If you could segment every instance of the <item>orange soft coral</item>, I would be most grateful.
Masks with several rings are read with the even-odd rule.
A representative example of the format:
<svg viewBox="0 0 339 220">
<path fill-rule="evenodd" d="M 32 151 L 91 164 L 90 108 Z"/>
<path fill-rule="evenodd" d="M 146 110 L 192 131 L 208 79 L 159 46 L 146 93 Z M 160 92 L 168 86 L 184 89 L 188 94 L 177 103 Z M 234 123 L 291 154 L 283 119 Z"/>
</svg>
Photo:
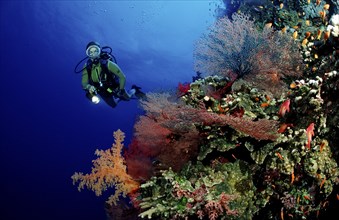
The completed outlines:
<svg viewBox="0 0 339 220">
<path fill-rule="evenodd" d="M 107 202 L 112 205 L 117 203 L 120 195 L 125 196 L 135 190 L 139 188 L 139 183 L 134 180 L 126 171 L 125 161 L 121 154 L 124 145 L 122 143 L 125 137 L 124 133 L 120 130 L 116 130 L 113 135 L 115 139 L 115 142 L 110 149 L 104 150 L 96 150 L 95 154 L 99 157 L 93 161 L 92 171 L 90 174 L 76 173 L 72 176 L 73 184 L 80 182 L 78 187 L 79 191 L 85 187 L 85 186 L 90 189 L 94 191 L 97 196 L 101 196 L 102 192 L 106 190 L 110 187 L 115 187 L 115 191 L 113 195 L 110 196 Z"/>
</svg>

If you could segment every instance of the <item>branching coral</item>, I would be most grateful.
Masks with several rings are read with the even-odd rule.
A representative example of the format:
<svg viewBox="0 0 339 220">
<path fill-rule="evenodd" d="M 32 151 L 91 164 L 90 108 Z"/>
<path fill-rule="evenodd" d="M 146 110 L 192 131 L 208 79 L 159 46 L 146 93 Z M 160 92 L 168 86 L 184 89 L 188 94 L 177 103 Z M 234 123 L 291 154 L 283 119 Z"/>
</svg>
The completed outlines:
<svg viewBox="0 0 339 220">
<path fill-rule="evenodd" d="M 73 184 L 80 182 L 78 187 L 79 191 L 86 187 L 94 191 L 97 196 L 101 195 L 103 191 L 107 190 L 109 188 L 115 188 L 114 194 L 110 196 L 107 202 L 112 205 L 117 203 L 120 195 L 125 196 L 135 190 L 139 188 L 139 183 L 133 180 L 131 176 L 127 174 L 126 167 L 124 163 L 124 159 L 121 154 L 123 147 L 123 143 L 125 136 L 121 130 L 116 130 L 113 135 L 115 139 L 115 142 L 110 149 L 104 150 L 96 150 L 95 154 L 99 157 L 93 161 L 93 166 L 91 174 L 76 173 L 72 176 Z"/>
</svg>

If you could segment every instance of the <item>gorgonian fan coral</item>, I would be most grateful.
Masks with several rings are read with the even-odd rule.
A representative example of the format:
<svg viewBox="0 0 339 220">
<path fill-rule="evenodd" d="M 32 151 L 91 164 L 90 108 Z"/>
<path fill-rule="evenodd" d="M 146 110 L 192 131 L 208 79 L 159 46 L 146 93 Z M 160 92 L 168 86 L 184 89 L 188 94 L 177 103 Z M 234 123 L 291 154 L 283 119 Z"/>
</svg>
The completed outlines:
<svg viewBox="0 0 339 220">
<path fill-rule="evenodd" d="M 265 27 L 262 31 L 257 28 L 254 20 L 251 20 L 249 16 L 239 13 L 232 14 L 232 20 L 225 17 L 218 20 L 210 27 L 209 32 L 197 41 L 194 53 L 194 65 L 195 71 L 203 73 L 207 75 L 218 75 L 226 77 L 233 73 L 237 74 L 238 78 L 242 77 L 246 77 L 258 87 L 269 89 L 273 85 L 277 86 L 281 89 L 284 85 L 280 79 L 283 77 L 294 76 L 300 76 L 302 72 L 301 58 L 298 47 L 291 37 L 280 32 L 275 32 L 271 27 Z M 272 91 L 272 93 L 277 93 L 277 91 Z"/>
</svg>

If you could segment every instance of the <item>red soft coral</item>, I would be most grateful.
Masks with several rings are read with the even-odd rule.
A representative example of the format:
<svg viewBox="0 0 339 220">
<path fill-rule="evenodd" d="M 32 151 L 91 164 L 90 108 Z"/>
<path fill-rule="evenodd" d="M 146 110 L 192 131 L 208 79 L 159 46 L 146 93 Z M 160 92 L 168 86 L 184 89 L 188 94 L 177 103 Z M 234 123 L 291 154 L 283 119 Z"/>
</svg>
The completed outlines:
<svg viewBox="0 0 339 220">
<path fill-rule="evenodd" d="M 185 95 L 190 89 L 190 83 L 186 82 L 182 84 L 182 83 L 179 82 L 178 85 L 178 89 L 177 93 L 178 97 Z"/>
<path fill-rule="evenodd" d="M 199 133 L 195 127 L 193 118 L 196 111 L 192 108 L 180 105 L 174 102 L 169 101 L 169 94 L 151 93 L 147 93 L 147 100 L 141 100 L 141 106 L 146 112 L 144 116 L 141 116 L 135 125 L 135 138 L 138 143 L 138 147 L 143 154 L 150 156 L 161 162 L 163 165 L 171 167 L 175 170 L 179 170 L 187 161 L 197 155 L 199 137 Z"/>
</svg>

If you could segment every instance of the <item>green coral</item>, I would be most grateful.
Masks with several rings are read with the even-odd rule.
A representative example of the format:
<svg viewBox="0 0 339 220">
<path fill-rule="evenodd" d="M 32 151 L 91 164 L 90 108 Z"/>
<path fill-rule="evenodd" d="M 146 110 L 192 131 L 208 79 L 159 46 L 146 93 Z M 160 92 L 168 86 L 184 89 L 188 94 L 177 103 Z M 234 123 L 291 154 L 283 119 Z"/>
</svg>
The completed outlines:
<svg viewBox="0 0 339 220">
<path fill-rule="evenodd" d="M 280 20 L 280 22 L 276 24 L 282 25 L 281 26 L 281 28 L 286 27 L 293 27 L 299 24 L 299 19 L 298 12 L 294 10 L 287 10 L 284 8 L 280 10 L 278 10 L 276 15 L 278 20 Z"/>
<path fill-rule="evenodd" d="M 255 213 L 257 209 L 254 202 L 256 190 L 252 181 L 250 171 L 245 163 L 238 161 L 234 163 L 215 163 L 213 167 L 205 166 L 199 162 L 195 165 L 190 163 L 179 173 L 175 173 L 170 169 L 162 172 L 162 176 L 154 177 L 149 181 L 141 186 L 142 190 L 142 197 L 140 205 L 143 211 L 139 216 L 143 218 L 148 218 L 159 217 L 162 219 L 171 219 L 175 216 L 176 218 L 181 217 L 194 216 L 200 213 L 208 216 L 207 210 L 207 205 L 211 201 L 219 201 L 222 195 L 229 195 L 228 212 L 234 214 L 219 213 L 219 215 L 231 219 L 250 219 Z"/>
<path fill-rule="evenodd" d="M 205 126 L 203 129 L 204 132 L 208 132 L 210 134 L 206 137 L 207 141 L 200 146 L 200 149 L 199 154 L 197 158 L 200 161 L 205 159 L 208 154 L 214 151 L 222 152 L 226 152 L 237 147 L 237 140 L 240 136 L 241 135 L 236 135 L 235 131 L 230 129 L 226 132 L 220 127 L 215 127 Z"/>
</svg>

